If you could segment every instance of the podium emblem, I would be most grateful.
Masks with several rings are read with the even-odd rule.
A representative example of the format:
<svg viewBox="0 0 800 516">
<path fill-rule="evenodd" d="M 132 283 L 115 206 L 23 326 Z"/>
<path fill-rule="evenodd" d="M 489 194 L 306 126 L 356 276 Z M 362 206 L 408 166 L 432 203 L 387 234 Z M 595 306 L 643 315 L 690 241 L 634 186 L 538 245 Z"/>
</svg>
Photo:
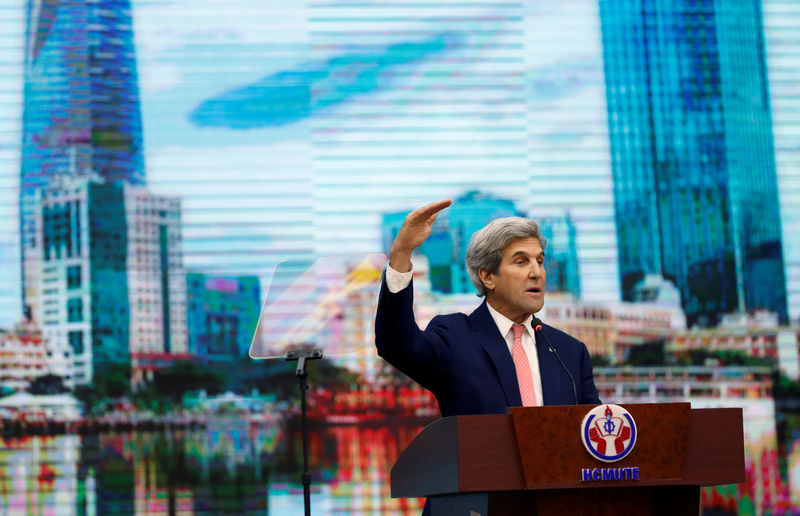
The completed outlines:
<svg viewBox="0 0 800 516">
<path fill-rule="evenodd" d="M 633 450 L 636 441 L 637 431 L 635 422 L 629 412 L 620 406 L 612 404 L 604 404 L 596 407 L 589 411 L 584 418 L 581 425 L 581 436 L 584 446 L 591 455 L 599 460 L 606 462 L 615 462 L 624 458 Z"/>
</svg>

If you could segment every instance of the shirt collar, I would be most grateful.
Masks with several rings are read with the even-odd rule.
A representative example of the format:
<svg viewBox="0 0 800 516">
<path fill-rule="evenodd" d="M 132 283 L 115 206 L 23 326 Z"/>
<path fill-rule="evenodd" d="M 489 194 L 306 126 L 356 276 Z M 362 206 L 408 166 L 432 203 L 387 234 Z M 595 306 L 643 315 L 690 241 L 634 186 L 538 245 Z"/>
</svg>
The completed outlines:
<svg viewBox="0 0 800 516">
<path fill-rule="evenodd" d="M 486 305 L 492 317 L 502 336 L 505 337 L 511 329 L 512 325 L 517 324 L 493 308 L 487 301 Z M 529 315 L 522 324 L 527 330 L 530 336 L 534 335 L 532 327 L 532 317 Z"/>
</svg>

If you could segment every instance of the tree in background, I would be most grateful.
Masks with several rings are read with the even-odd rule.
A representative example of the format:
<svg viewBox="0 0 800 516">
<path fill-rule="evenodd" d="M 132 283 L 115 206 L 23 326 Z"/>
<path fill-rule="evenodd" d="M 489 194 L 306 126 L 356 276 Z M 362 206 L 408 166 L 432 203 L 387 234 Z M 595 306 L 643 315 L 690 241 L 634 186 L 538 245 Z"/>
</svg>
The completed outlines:
<svg viewBox="0 0 800 516">
<path fill-rule="evenodd" d="M 65 387 L 62 377 L 52 374 L 48 374 L 35 378 L 30 384 L 28 391 L 30 394 L 39 395 L 46 395 L 59 394 L 69 392 L 69 389 Z"/>
<path fill-rule="evenodd" d="M 175 404 L 180 404 L 183 395 L 188 392 L 203 390 L 212 395 L 221 394 L 225 381 L 225 375 L 221 372 L 193 361 L 178 361 L 166 368 L 154 372 L 153 388 L 158 394 L 169 399 Z"/>
</svg>

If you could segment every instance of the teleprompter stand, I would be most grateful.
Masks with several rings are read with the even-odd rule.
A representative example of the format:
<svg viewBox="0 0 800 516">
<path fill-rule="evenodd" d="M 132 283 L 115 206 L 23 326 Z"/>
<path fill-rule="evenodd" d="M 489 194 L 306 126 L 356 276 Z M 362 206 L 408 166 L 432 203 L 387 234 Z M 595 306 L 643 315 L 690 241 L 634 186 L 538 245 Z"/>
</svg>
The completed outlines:
<svg viewBox="0 0 800 516">
<path fill-rule="evenodd" d="M 382 253 L 320 256 L 315 258 L 283 261 L 276 266 L 255 330 L 248 355 L 254 359 L 297 361 L 295 375 L 299 382 L 301 401 L 301 424 L 303 444 L 303 472 L 301 478 L 304 496 L 305 515 L 310 516 L 310 486 L 307 405 L 306 401 L 308 388 L 306 367 L 309 360 L 321 359 L 324 353 L 329 356 L 356 351 L 364 344 L 358 339 L 348 339 L 343 331 L 328 331 L 349 317 L 357 317 L 359 321 L 373 318 L 379 290 L 381 276 L 387 257 Z"/>
<path fill-rule="evenodd" d="M 304 502 L 304 512 L 305 516 L 310 516 L 311 512 L 310 507 L 310 490 L 311 476 L 309 470 L 308 447 L 307 413 L 306 404 L 306 392 L 308 389 L 306 365 L 306 360 L 321 359 L 323 356 L 323 351 L 319 348 L 306 351 L 287 351 L 283 358 L 288 361 L 297 361 L 297 367 L 294 375 L 298 378 L 301 396 L 301 421 L 302 437 L 303 459 L 303 472 L 301 476 L 301 481 L 303 486 Z"/>
</svg>

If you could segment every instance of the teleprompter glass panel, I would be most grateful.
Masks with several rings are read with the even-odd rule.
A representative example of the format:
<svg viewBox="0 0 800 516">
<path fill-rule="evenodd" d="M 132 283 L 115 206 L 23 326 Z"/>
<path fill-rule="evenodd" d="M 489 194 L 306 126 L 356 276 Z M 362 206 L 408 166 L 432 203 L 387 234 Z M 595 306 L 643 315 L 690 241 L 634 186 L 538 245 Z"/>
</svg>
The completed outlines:
<svg viewBox="0 0 800 516">
<path fill-rule="evenodd" d="M 381 278 L 386 259 L 383 253 L 330 256 L 281 262 L 276 268 L 261 312 L 250 350 L 251 358 L 280 358 L 288 351 L 321 348 L 325 354 L 337 354 L 354 352 L 372 344 L 374 339 L 374 319 Z"/>
</svg>

